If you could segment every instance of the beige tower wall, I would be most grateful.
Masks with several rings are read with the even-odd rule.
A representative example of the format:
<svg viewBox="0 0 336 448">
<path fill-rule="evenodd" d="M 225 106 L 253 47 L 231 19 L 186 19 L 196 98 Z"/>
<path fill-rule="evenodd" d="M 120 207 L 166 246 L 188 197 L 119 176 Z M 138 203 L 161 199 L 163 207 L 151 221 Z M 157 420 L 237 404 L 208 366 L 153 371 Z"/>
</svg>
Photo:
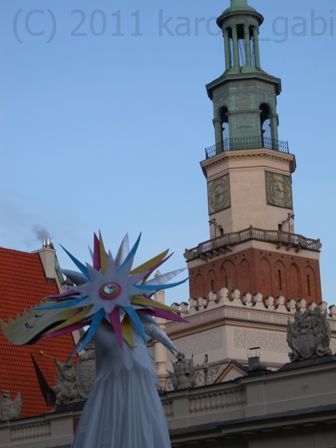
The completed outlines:
<svg viewBox="0 0 336 448">
<path fill-rule="evenodd" d="M 293 214 L 293 209 L 267 205 L 266 191 L 265 172 L 268 171 L 288 176 L 295 170 L 294 156 L 277 151 L 264 149 L 259 150 L 252 150 L 228 151 L 210 159 L 203 161 L 201 165 L 208 182 L 228 174 L 230 178 L 231 207 L 211 215 L 210 219 L 215 218 L 218 225 L 222 226 L 225 234 L 242 230 L 250 226 L 272 230 L 278 230 L 278 225 L 287 219 L 289 213 Z M 211 237 L 215 237 L 213 225 L 210 227 Z"/>
</svg>

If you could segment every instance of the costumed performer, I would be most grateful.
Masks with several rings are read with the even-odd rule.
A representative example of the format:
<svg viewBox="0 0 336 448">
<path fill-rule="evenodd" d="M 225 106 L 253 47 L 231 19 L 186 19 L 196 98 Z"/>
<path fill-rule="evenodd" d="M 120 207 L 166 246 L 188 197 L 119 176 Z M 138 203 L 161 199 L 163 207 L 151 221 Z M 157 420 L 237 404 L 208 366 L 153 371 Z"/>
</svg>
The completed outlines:
<svg viewBox="0 0 336 448">
<path fill-rule="evenodd" d="M 181 273 L 183 269 L 150 278 L 158 267 L 169 258 L 167 250 L 136 268 L 132 269 L 141 234 L 130 251 L 127 234 L 123 240 L 116 257 L 106 252 L 101 234 L 98 238 L 95 234 L 92 255 L 92 265 L 83 264 L 63 248 L 81 272 L 69 271 L 62 271 L 75 285 L 62 294 L 45 299 L 41 305 L 32 309 L 8 324 L 1 323 L 2 330 L 9 341 L 16 345 L 31 344 L 42 338 L 51 338 L 69 333 L 82 328 L 87 328 L 71 356 L 85 349 L 93 338 L 95 340 L 96 354 L 96 378 L 81 416 L 72 447 L 77 448 L 171 448 L 166 420 L 156 387 L 157 379 L 153 364 L 146 345 L 148 335 L 162 343 L 176 356 L 178 352 L 174 345 L 156 322 L 154 316 L 169 320 L 186 321 L 168 307 L 150 298 L 158 291 L 176 286 L 184 282 L 168 283 L 172 278 Z"/>
</svg>

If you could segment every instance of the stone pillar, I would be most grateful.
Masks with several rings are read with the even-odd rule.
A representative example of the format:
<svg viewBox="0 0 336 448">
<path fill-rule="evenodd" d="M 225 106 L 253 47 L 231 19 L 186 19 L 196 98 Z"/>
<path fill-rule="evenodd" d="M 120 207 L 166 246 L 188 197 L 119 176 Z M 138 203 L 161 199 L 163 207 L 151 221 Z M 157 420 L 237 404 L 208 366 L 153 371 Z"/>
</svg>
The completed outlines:
<svg viewBox="0 0 336 448">
<path fill-rule="evenodd" d="M 278 116 L 277 114 L 273 114 L 270 116 L 271 126 L 271 131 L 272 139 L 276 141 L 278 140 Z"/>
<path fill-rule="evenodd" d="M 235 68 L 240 68 L 239 59 L 238 39 L 237 27 L 235 24 L 232 28 L 233 46 L 234 60 L 234 64 L 233 64 Z"/>
<path fill-rule="evenodd" d="M 249 24 L 245 22 L 244 27 L 245 45 L 245 49 L 246 61 L 245 65 L 248 67 L 251 66 L 251 57 L 250 38 L 250 31 Z"/>
<path fill-rule="evenodd" d="M 255 27 L 254 26 L 253 31 L 254 44 L 255 62 L 256 68 L 259 69 L 261 68 L 260 59 L 259 39 L 259 32 L 257 28 Z"/>
<path fill-rule="evenodd" d="M 229 35 L 228 30 L 226 27 L 223 31 L 224 42 L 225 46 L 225 54 L 226 70 L 228 70 L 230 69 L 232 65 L 231 56 L 230 39 Z"/>
<path fill-rule="evenodd" d="M 221 152 L 223 152 L 223 134 L 221 118 L 218 112 L 213 120 L 213 122 L 215 133 L 216 153 L 217 154 Z"/>
<path fill-rule="evenodd" d="M 165 389 L 166 383 L 168 376 L 168 366 L 169 362 L 168 353 L 167 349 L 160 343 L 156 342 L 154 345 L 154 355 L 156 370 L 159 380 L 160 388 Z M 163 290 L 155 293 L 155 300 L 163 304 L 165 303 L 165 293 Z M 156 320 L 162 330 L 165 332 L 166 329 L 165 320 L 156 317 Z"/>
</svg>

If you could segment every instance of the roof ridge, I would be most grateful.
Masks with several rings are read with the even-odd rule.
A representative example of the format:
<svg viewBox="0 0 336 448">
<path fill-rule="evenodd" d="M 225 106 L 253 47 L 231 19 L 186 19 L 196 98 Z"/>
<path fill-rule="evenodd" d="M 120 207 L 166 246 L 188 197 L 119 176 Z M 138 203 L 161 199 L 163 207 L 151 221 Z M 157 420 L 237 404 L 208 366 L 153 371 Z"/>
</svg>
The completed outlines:
<svg viewBox="0 0 336 448">
<path fill-rule="evenodd" d="M 28 255 L 35 255 L 39 253 L 36 251 L 31 252 L 19 250 L 20 249 L 12 249 L 0 246 L 0 251 L 5 251 L 5 252 L 21 254 Z"/>
</svg>

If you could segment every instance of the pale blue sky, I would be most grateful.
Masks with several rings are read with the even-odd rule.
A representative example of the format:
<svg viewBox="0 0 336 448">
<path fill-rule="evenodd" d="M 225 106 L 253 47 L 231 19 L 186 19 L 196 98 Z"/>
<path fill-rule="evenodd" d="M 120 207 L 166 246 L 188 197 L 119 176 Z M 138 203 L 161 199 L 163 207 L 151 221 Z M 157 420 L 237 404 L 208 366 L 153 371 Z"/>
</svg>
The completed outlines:
<svg viewBox="0 0 336 448">
<path fill-rule="evenodd" d="M 168 247 L 176 253 L 166 269 L 184 266 L 183 250 L 208 239 L 206 184 L 199 165 L 204 156 L 204 147 L 213 144 L 212 110 L 204 86 L 224 71 L 224 54 L 222 38 L 213 21 L 229 3 L 225 0 L 183 0 L 172 2 L 161 0 L 94 0 L 29 0 L 0 0 L 0 246 L 32 251 L 40 246 L 33 227 L 42 226 L 49 231 L 56 245 L 61 243 L 81 259 L 89 260 L 87 247 L 91 242 L 92 232 L 101 228 L 109 245 L 114 251 L 125 232 L 129 231 L 132 241 L 143 231 L 140 260 Z M 335 79 L 336 9 L 334 0 L 285 0 L 281 1 L 251 0 L 251 4 L 265 15 L 265 23 L 261 30 L 262 67 L 270 73 L 283 79 L 283 92 L 279 99 L 280 139 L 289 140 L 291 152 L 296 154 L 298 168 L 293 177 L 297 233 L 322 240 L 321 268 L 324 298 L 331 304 L 335 302 L 335 271 L 336 233 L 334 229 L 336 180 L 335 169 Z M 188 298 L 187 285 L 169 293 L 169 300 L 181 301 Z M 59 250 L 60 264 L 69 267 L 70 263 Z"/>
</svg>

